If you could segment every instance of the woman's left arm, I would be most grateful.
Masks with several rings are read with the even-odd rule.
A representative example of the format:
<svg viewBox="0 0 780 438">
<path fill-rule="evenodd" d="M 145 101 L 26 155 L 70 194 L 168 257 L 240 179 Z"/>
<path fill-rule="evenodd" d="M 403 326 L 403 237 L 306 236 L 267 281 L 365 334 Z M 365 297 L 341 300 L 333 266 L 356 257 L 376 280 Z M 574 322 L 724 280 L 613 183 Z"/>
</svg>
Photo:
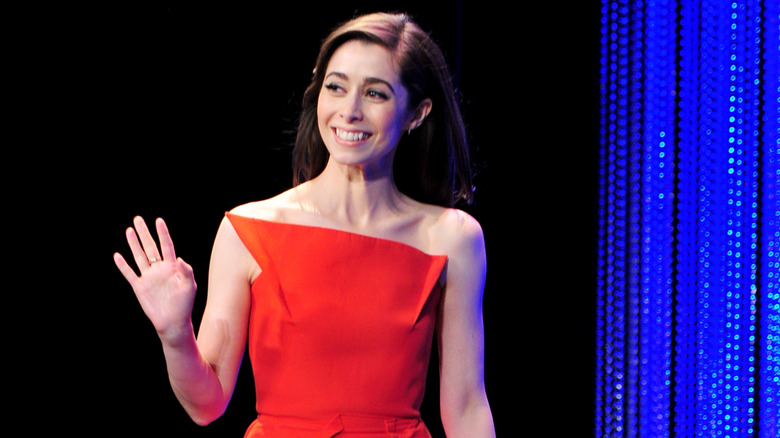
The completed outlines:
<svg viewBox="0 0 780 438">
<path fill-rule="evenodd" d="M 478 221 L 463 212 L 454 211 L 446 221 L 447 248 L 448 262 L 438 330 L 440 363 L 440 399 L 442 422 L 448 438 L 495 438 L 493 419 L 486 394 L 484 380 L 484 338 L 482 302 L 486 270 L 486 259 L 483 233 Z"/>
</svg>

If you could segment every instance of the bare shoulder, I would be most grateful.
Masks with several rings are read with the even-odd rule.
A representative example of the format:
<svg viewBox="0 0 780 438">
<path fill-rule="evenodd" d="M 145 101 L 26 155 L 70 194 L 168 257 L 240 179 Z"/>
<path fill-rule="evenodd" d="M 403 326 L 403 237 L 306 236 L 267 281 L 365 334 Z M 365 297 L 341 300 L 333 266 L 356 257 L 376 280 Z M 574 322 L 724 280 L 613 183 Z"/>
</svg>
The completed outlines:
<svg viewBox="0 0 780 438">
<path fill-rule="evenodd" d="M 444 281 L 447 285 L 447 293 L 450 297 L 454 296 L 462 298 L 472 304 L 474 298 L 480 296 L 484 284 L 486 268 L 486 255 L 483 231 L 479 222 L 471 215 L 461 210 L 455 209 L 444 209 L 439 214 L 435 224 L 432 228 L 432 240 L 438 254 L 446 254 L 448 261 L 444 276 Z"/>
<path fill-rule="evenodd" d="M 246 203 L 235 207 L 229 211 L 229 214 L 243 217 L 273 221 L 279 220 L 282 215 L 285 208 L 289 208 L 290 190 L 268 199 Z M 227 217 L 224 217 L 217 233 L 217 243 L 225 243 L 222 245 L 217 245 L 217 249 L 224 249 L 226 253 L 244 246 L 231 222 Z"/>
<path fill-rule="evenodd" d="M 296 189 L 290 189 L 271 198 L 263 200 L 251 202 L 234 207 L 230 213 L 235 215 L 271 221 L 277 221 L 283 218 L 285 212 L 295 208 L 297 204 L 295 200 L 296 196 Z"/>
<path fill-rule="evenodd" d="M 249 250 L 246 246 L 236 229 L 228 218 L 224 217 L 217 233 L 213 248 L 211 265 L 214 272 L 229 273 L 237 274 L 242 279 L 250 281 L 259 275 L 260 269 Z M 280 221 L 284 216 L 285 210 L 289 210 L 293 204 L 292 197 L 292 189 L 275 196 L 264 200 L 246 203 L 232 208 L 229 213 L 238 216 L 271 221 Z"/>
<path fill-rule="evenodd" d="M 484 251 L 484 236 L 482 228 L 479 222 L 472 216 L 463 210 L 452 208 L 441 208 L 436 212 L 431 229 L 432 234 L 431 238 L 438 250 L 442 251 L 451 256 L 459 254 L 472 254 Z"/>
</svg>

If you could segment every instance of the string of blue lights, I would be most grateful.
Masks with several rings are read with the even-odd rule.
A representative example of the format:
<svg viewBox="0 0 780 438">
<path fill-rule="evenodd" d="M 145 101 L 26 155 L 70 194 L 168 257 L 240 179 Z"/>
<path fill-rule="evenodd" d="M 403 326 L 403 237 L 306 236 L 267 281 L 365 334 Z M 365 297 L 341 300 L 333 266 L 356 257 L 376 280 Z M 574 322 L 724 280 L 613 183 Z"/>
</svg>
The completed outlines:
<svg viewBox="0 0 780 438">
<path fill-rule="evenodd" d="M 601 45 L 601 170 L 597 304 L 595 436 L 599 437 L 780 437 L 780 0 L 703 1 L 679 0 L 602 0 Z"/>
<path fill-rule="evenodd" d="M 760 290 L 759 304 L 760 312 L 759 349 L 761 353 L 757 362 L 760 370 L 758 390 L 759 398 L 759 430 L 774 431 L 775 435 L 780 434 L 780 219 L 780 6 L 776 0 L 765 4 L 766 8 L 763 40 L 759 46 L 763 53 L 764 108 L 760 122 L 763 127 L 762 149 L 761 196 L 761 235 L 759 273 L 760 271 Z"/>
</svg>

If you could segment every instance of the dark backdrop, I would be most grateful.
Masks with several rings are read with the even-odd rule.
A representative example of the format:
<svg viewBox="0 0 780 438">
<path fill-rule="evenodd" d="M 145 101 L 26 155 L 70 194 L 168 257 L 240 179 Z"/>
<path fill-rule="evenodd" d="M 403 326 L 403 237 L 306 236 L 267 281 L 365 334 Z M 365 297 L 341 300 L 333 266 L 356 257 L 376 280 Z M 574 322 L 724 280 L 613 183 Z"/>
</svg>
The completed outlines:
<svg viewBox="0 0 780 438">
<path fill-rule="evenodd" d="M 34 6 L 10 18 L 22 24 L 12 38 L 15 101 L 12 123 L 22 135 L 11 144 L 21 157 L 6 162 L 7 171 L 20 170 L 8 185 L 8 202 L 19 215 L 8 230 L 8 248 L 21 248 L 18 267 L 13 264 L 10 274 L 29 287 L 11 288 L 9 295 L 23 298 L 24 325 L 15 324 L 13 369 L 26 371 L 11 381 L 20 415 L 10 419 L 35 429 L 75 432 L 85 436 L 104 436 L 119 432 L 142 436 L 240 436 L 254 416 L 253 386 L 246 361 L 226 415 L 205 429 L 192 424 L 170 392 L 159 344 L 152 328 L 112 262 L 113 251 L 127 251 L 123 232 L 136 214 L 167 219 L 179 254 L 195 267 L 198 284 L 205 285 L 212 240 L 224 212 L 239 204 L 271 196 L 291 185 L 289 154 L 296 115 L 321 40 L 334 25 L 358 13 L 376 10 L 406 10 L 443 46 L 458 87 L 479 173 L 476 205 L 469 210 L 483 225 L 488 253 L 488 281 L 485 293 L 486 383 L 500 437 L 520 436 L 540 429 L 548 436 L 592 436 L 595 268 L 595 224 L 598 176 L 598 84 L 599 2 L 526 6 L 510 12 L 503 3 L 464 1 L 431 3 L 417 1 L 259 4 L 255 6 L 182 2 L 105 2 L 93 5 Z M 425 417 L 438 437 L 436 377 L 433 373 L 423 408 Z M 195 307 L 196 324 L 206 296 L 202 285 Z"/>
</svg>

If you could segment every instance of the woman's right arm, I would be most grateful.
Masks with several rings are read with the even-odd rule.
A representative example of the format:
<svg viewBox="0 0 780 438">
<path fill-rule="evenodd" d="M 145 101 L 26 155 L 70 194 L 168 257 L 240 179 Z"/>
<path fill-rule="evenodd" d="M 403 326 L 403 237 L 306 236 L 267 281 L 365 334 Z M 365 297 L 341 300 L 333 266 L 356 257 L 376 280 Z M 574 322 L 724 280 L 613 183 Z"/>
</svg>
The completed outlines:
<svg viewBox="0 0 780 438">
<path fill-rule="evenodd" d="M 132 287 L 144 311 L 156 329 L 162 345 L 172 389 L 183 407 L 197 424 L 205 425 L 219 417 L 224 411 L 232 395 L 245 346 L 249 309 L 249 276 L 253 268 L 252 259 L 227 220 L 223 221 L 214 243 L 209 276 L 209 295 L 197 338 L 194 333 L 191 316 L 196 289 L 192 268 L 176 256 L 166 224 L 160 218 L 155 222 L 160 243 L 159 251 L 142 218 L 135 218 L 134 227 L 127 230 L 127 239 L 140 275 L 135 272 L 120 254 L 115 254 L 115 263 Z"/>
</svg>

